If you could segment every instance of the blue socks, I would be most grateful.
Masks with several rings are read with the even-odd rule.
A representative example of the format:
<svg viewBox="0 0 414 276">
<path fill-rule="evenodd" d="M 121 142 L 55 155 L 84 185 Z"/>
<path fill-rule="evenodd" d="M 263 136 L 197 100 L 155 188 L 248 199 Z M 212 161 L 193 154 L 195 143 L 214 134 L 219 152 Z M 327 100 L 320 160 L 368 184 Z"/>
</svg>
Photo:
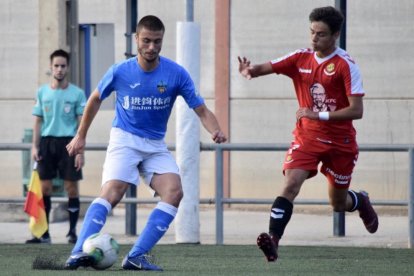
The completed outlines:
<svg viewBox="0 0 414 276">
<path fill-rule="evenodd" d="M 111 211 L 112 208 L 110 203 L 106 200 L 102 198 L 96 198 L 91 204 L 88 209 L 85 215 L 83 225 L 82 225 L 78 239 L 73 249 L 72 250 L 72 254 L 77 253 L 82 251 L 82 246 L 85 240 L 90 236 L 96 233 L 99 233 L 103 227 L 106 221 L 107 214 Z"/>
<path fill-rule="evenodd" d="M 162 237 L 168 229 L 170 224 L 175 217 L 177 212 L 177 208 L 171 205 L 164 202 L 159 202 L 155 208 L 150 215 L 147 222 L 146 226 L 132 248 L 128 255 L 130 257 L 135 257 L 149 252 Z"/>
<path fill-rule="evenodd" d="M 128 255 L 132 257 L 144 254 L 150 251 L 166 232 L 177 213 L 177 208 L 164 202 L 159 202 L 148 218 L 146 226 L 132 248 Z M 90 236 L 96 233 L 99 233 L 105 224 L 107 215 L 112 210 L 110 203 L 104 199 L 100 198 L 96 198 L 89 207 L 85 215 L 84 221 L 80 231 L 78 239 L 72 251 L 72 254 L 77 253 L 82 251 L 82 246 L 85 240 Z"/>
</svg>

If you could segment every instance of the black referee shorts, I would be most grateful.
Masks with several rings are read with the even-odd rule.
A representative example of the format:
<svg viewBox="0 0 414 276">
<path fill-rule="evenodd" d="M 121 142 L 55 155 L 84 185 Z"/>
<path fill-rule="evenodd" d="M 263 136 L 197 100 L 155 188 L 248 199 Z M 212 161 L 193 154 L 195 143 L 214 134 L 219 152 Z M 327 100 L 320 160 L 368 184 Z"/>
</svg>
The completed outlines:
<svg viewBox="0 0 414 276">
<path fill-rule="evenodd" d="M 58 177 L 64 180 L 71 181 L 77 181 L 82 179 L 82 170 L 76 171 L 74 164 L 75 157 L 69 155 L 66 149 L 66 145 L 70 142 L 73 137 L 57 137 L 48 136 L 40 138 L 39 153 L 41 159 L 38 163 L 37 169 L 41 180 L 50 180 Z"/>
</svg>

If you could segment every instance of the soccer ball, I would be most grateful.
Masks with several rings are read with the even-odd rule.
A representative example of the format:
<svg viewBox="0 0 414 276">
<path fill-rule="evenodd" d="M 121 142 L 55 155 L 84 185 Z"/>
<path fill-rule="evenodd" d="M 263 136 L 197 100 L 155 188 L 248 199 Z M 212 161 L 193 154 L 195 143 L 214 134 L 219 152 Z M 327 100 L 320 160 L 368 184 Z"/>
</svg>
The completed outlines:
<svg viewBox="0 0 414 276">
<path fill-rule="evenodd" d="M 104 233 L 97 233 L 88 237 L 85 241 L 83 245 L 83 252 L 88 254 L 94 256 L 97 262 L 91 266 L 98 270 L 102 270 L 106 269 L 110 267 L 117 261 L 119 250 L 119 246 L 115 239 L 111 235 Z"/>
</svg>

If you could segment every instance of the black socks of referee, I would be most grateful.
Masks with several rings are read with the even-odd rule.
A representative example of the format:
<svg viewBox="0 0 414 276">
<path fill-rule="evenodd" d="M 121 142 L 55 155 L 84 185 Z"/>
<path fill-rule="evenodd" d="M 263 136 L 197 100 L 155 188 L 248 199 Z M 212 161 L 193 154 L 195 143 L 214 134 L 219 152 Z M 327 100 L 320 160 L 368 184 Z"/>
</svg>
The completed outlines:
<svg viewBox="0 0 414 276">
<path fill-rule="evenodd" d="M 76 234 L 76 227 L 79 216 L 80 204 L 79 198 L 77 197 L 75 198 L 69 198 L 68 203 L 69 223 L 70 228 L 69 233 L 73 233 Z M 45 209 L 46 217 L 48 225 L 48 230 L 41 236 L 44 238 L 48 238 L 50 237 L 49 230 L 49 219 L 52 205 L 51 202 L 51 196 L 43 196 L 43 198 Z"/>
<path fill-rule="evenodd" d="M 43 200 L 45 209 L 46 217 L 48 228 L 46 232 L 41 236 L 44 238 L 48 238 L 50 237 L 49 230 L 49 218 L 51 210 L 51 196 L 43 196 Z"/>
<path fill-rule="evenodd" d="M 80 203 L 79 198 L 77 197 L 75 198 L 69 198 L 68 205 L 69 220 L 69 224 L 70 228 L 69 233 L 77 234 L 76 233 L 76 225 L 79 217 Z"/>
<path fill-rule="evenodd" d="M 269 228 L 269 234 L 281 238 L 288 223 L 291 217 L 293 210 L 293 205 L 290 201 L 283 197 L 277 197 L 274 202 L 272 206 L 270 217 Z"/>
</svg>

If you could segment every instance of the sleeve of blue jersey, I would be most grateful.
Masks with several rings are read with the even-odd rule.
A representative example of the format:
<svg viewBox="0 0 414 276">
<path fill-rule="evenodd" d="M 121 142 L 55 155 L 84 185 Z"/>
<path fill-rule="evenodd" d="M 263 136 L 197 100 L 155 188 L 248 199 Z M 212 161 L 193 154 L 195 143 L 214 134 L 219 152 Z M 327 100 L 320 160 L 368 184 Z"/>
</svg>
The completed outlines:
<svg viewBox="0 0 414 276">
<path fill-rule="evenodd" d="M 189 107 L 193 109 L 203 104 L 204 104 L 204 100 L 202 96 L 197 92 L 193 81 L 187 71 L 183 70 L 182 71 L 182 72 L 180 80 L 180 94 L 184 99 Z"/>
<path fill-rule="evenodd" d="M 102 100 L 106 98 L 114 91 L 113 84 L 115 79 L 116 65 L 114 65 L 110 67 L 105 74 L 98 84 L 97 89 L 100 94 L 100 99 Z"/>
</svg>

